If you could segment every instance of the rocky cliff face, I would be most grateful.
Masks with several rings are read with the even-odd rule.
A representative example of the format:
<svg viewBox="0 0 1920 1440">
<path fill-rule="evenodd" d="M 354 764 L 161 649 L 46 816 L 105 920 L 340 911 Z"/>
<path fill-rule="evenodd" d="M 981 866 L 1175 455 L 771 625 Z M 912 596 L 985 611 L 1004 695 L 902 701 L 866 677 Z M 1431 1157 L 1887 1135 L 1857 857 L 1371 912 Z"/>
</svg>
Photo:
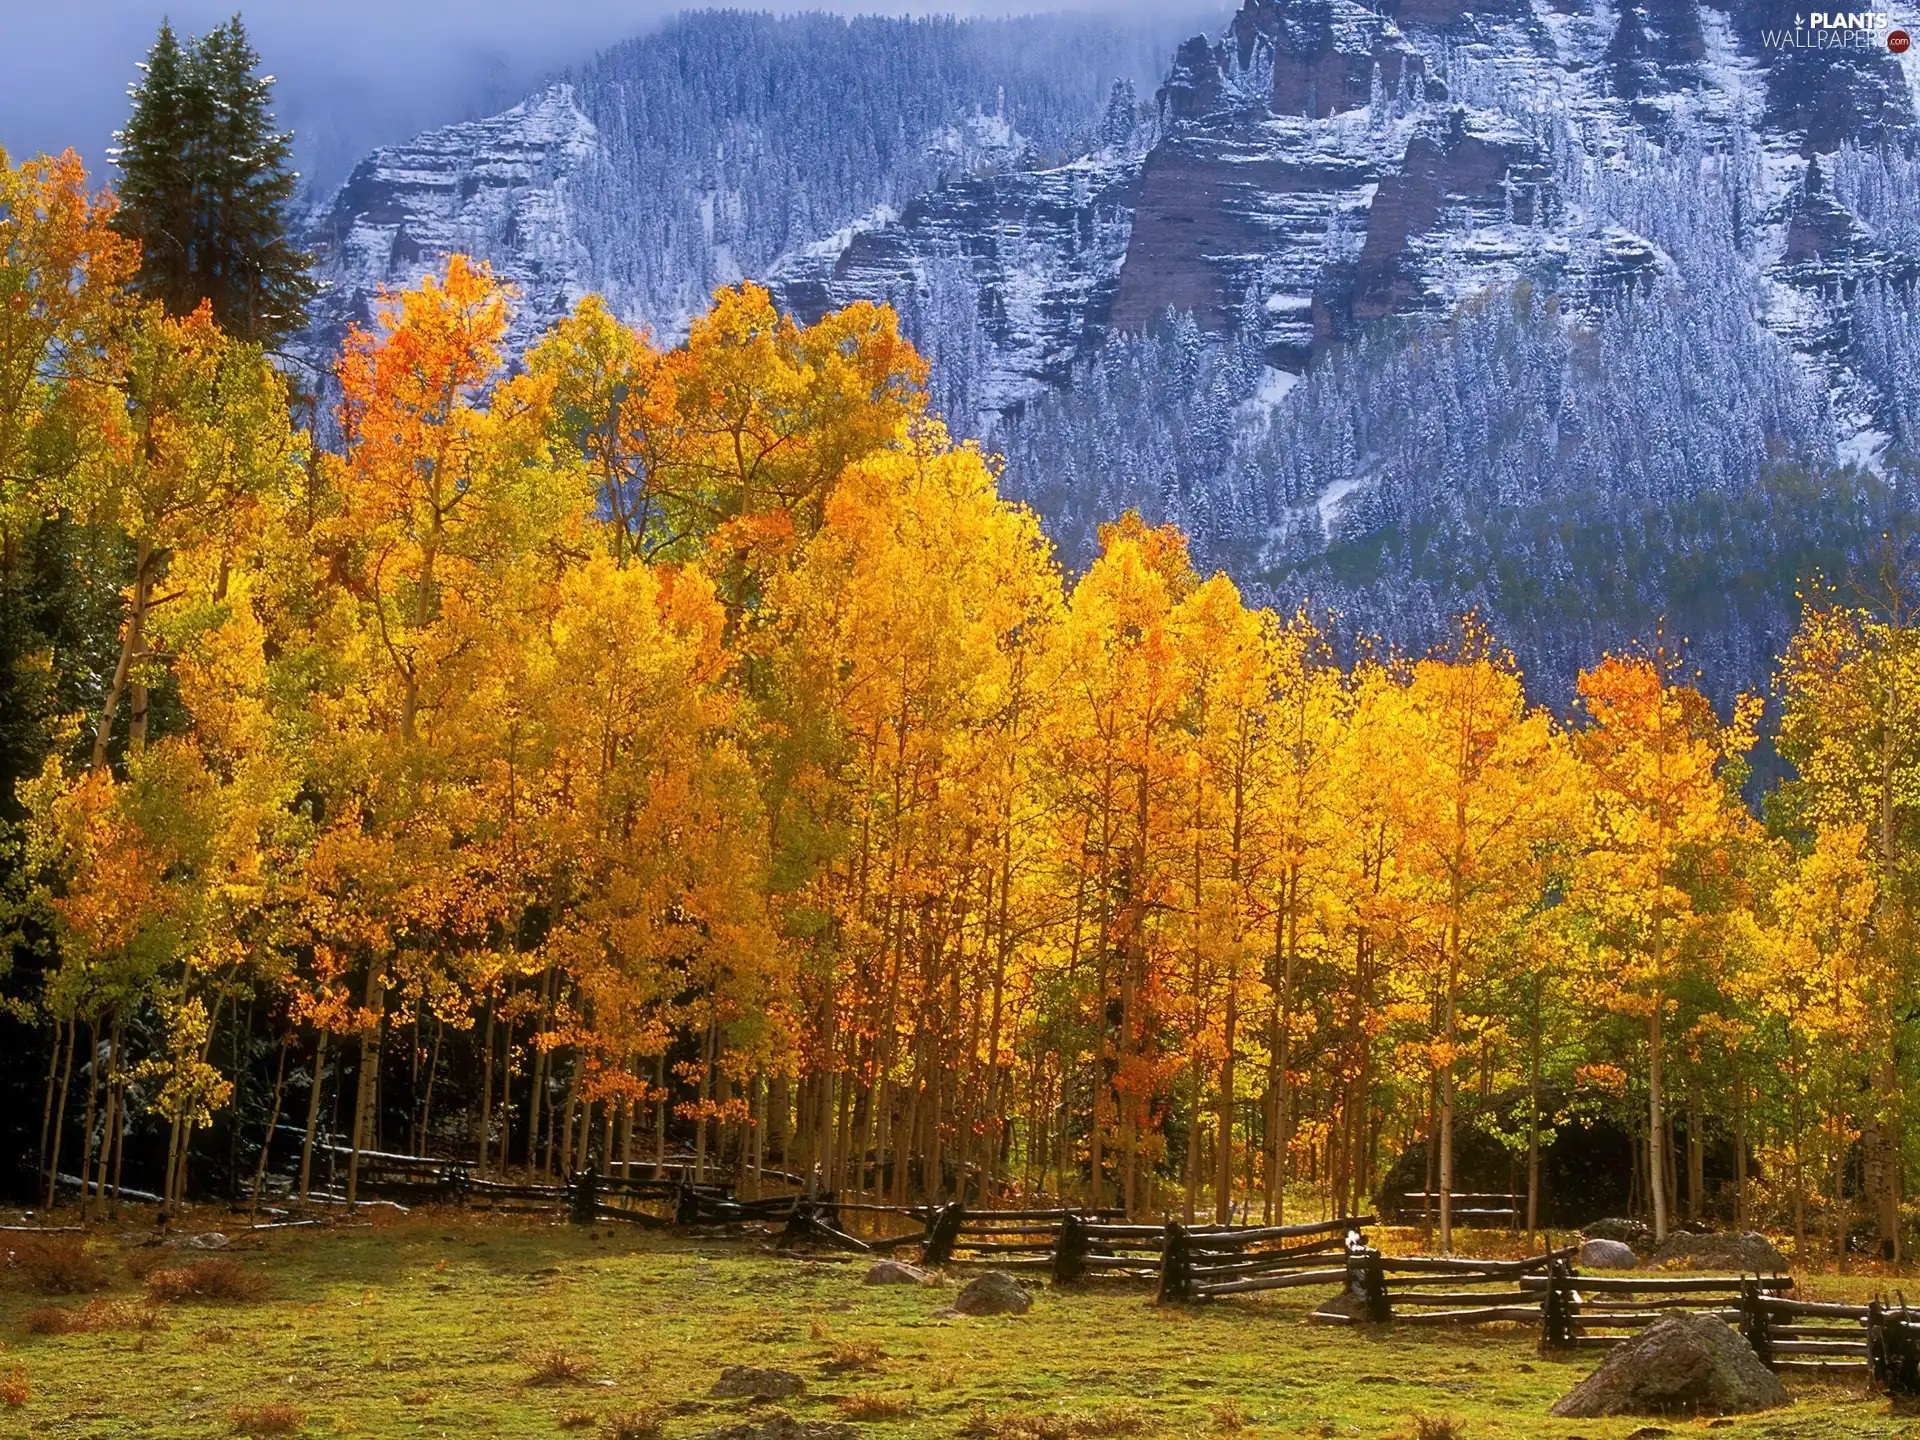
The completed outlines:
<svg viewBox="0 0 1920 1440">
<path fill-rule="evenodd" d="M 486 258 L 520 293 L 510 344 L 517 349 L 586 294 L 593 266 L 574 216 L 583 192 L 604 171 L 606 156 L 595 126 L 581 111 L 572 87 L 561 83 L 494 117 L 425 132 L 406 144 L 378 150 L 359 163 L 312 228 L 325 287 L 306 341 L 312 351 L 331 354 L 349 325 L 369 322 L 381 289 L 405 289 L 455 251 Z"/>
<path fill-rule="evenodd" d="M 1012 123 L 976 108 L 949 116 L 887 163 L 940 181 L 853 219 L 812 203 L 767 232 L 801 238 L 777 253 L 741 238 L 780 198 L 724 179 L 673 200 L 695 220 L 672 225 L 621 178 L 590 112 L 568 86 L 553 87 L 494 119 L 432 132 L 363 161 L 317 226 L 331 286 L 315 331 L 316 349 L 366 313 L 377 286 L 406 284 L 453 248 L 486 256 L 523 291 L 520 330 L 531 334 L 589 288 L 605 291 L 624 314 L 672 333 L 683 320 L 688 282 L 762 277 L 788 309 L 809 318 L 858 298 L 891 301 L 935 360 L 941 399 L 960 428 L 985 431 L 1060 384 L 1111 331 L 1154 328 L 1171 312 L 1190 312 L 1204 330 L 1253 338 L 1276 370 L 1299 373 L 1319 350 L 1392 316 L 1446 312 L 1472 296 L 1528 280 L 1595 311 L 1669 273 L 1658 221 L 1623 199 L 1637 177 L 1666 168 L 1741 168 L 1752 199 L 1735 242 L 1753 256 L 1757 313 L 1847 393 L 1858 430 L 1874 421 L 1851 370 L 1844 301 L 1862 273 L 1908 284 L 1920 265 L 1855 215 L 1821 178 L 1820 156 L 1913 133 L 1920 60 L 1859 47 L 1841 51 L 1784 46 L 1768 0 L 1736 0 L 1725 10 L 1693 0 L 1387 0 L 1248 0 L 1222 32 L 1181 44 L 1145 115 L 1117 91 L 1104 122 L 1086 127 L 1103 147 L 1072 162 L 1048 164 Z M 663 280 L 650 256 L 624 253 L 666 244 L 694 255 Z"/>
</svg>

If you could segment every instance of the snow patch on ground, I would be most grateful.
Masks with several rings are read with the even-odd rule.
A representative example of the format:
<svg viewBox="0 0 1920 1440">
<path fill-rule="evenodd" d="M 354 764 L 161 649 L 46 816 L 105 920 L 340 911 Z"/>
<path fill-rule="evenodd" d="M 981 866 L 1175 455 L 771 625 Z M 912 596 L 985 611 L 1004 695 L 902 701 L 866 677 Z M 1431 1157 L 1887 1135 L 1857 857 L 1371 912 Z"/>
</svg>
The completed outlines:
<svg viewBox="0 0 1920 1440">
<path fill-rule="evenodd" d="M 1330 533 L 1337 522 L 1342 505 L 1348 496 L 1368 483 L 1364 477 L 1347 477 L 1331 482 L 1314 501 L 1314 506 L 1319 516 L 1323 529 Z"/>
</svg>

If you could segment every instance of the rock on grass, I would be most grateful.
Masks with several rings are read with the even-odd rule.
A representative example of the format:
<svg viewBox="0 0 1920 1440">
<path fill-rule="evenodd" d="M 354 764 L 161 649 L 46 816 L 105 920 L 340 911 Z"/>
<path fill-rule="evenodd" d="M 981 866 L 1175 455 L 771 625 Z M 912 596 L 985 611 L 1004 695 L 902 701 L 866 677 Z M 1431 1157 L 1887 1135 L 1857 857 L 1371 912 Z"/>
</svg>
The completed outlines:
<svg viewBox="0 0 1920 1440">
<path fill-rule="evenodd" d="M 1585 1240 L 1579 1250 L 1576 1263 L 1585 1268 L 1607 1270 L 1631 1270 L 1638 1264 L 1638 1258 L 1632 1247 L 1621 1241 L 1599 1238 Z"/>
<path fill-rule="evenodd" d="M 989 1270 L 967 1284 L 956 1297 L 951 1308 L 955 1314 L 972 1316 L 984 1316 L 1027 1313 L 1031 1306 L 1031 1297 L 1012 1275 L 1002 1271 Z"/>
<path fill-rule="evenodd" d="M 906 1263 L 889 1259 L 882 1259 L 874 1263 L 864 1278 L 863 1283 L 867 1285 L 925 1285 L 933 1278 L 930 1272 Z"/>
<path fill-rule="evenodd" d="M 1762 1364 L 1747 1341 L 1718 1318 L 1677 1311 L 1652 1325 L 1633 1340 L 1613 1350 L 1602 1365 L 1551 1408 L 1554 1416 L 1584 1418 L 1618 1415 L 1714 1415 L 1753 1412 L 1787 1404 L 1789 1398 L 1779 1379 Z"/>
<path fill-rule="evenodd" d="M 806 1386 L 800 1376 L 784 1370 L 738 1365 L 724 1368 L 710 1391 L 712 1397 L 768 1400 L 789 1398 L 803 1392 Z"/>
<path fill-rule="evenodd" d="M 1653 1257 L 1654 1264 L 1676 1268 L 1752 1272 L 1778 1272 L 1787 1269 L 1787 1261 L 1765 1236 L 1755 1233 L 1716 1233 L 1700 1234 L 1677 1232 L 1670 1235 Z"/>
</svg>

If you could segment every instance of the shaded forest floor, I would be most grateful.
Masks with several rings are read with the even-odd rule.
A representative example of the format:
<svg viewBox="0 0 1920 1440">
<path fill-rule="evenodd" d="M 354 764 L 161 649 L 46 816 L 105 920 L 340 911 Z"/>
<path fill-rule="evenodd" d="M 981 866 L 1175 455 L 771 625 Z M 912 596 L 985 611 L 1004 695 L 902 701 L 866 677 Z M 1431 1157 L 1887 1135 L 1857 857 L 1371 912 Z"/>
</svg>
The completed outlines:
<svg viewBox="0 0 1920 1440">
<path fill-rule="evenodd" d="M 1452 1333 L 1404 1327 L 1379 1337 L 1308 1325 L 1319 1291 L 1163 1310 L 1143 1287 L 1037 1288 L 1031 1313 L 1019 1318 L 935 1319 L 966 1273 L 932 1288 L 862 1286 L 863 1263 L 776 1260 L 751 1244 L 422 1211 L 365 1225 L 253 1233 L 218 1254 L 265 1278 L 256 1299 L 177 1298 L 153 1305 L 154 1269 L 204 1263 L 206 1256 L 146 1244 L 151 1232 L 129 1230 L 87 1242 L 105 1289 L 54 1298 L 36 1291 L 15 1263 L 0 1294 L 0 1437 L 203 1437 L 235 1434 L 390 1437 L 596 1437 L 657 1421 L 666 1440 L 703 1435 L 747 1420 L 740 1402 L 709 1399 L 715 1376 L 730 1363 L 782 1367 L 804 1377 L 806 1392 L 784 1405 L 800 1420 L 849 1422 L 858 1436 L 1046 1440 L 1095 1435 L 1192 1436 L 1626 1440 L 1648 1421 L 1553 1421 L 1546 1412 L 1599 1358 L 1542 1359 L 1531 1330 L 1514 1327 Z M 1920 1437 L 1920 1425 L 1861 1388 L 1791 1380 L 1792 1409 L 1728 1421 L 1660 1421 L 1656 1433 L 1798 1440 L 1845 1436 Z M 1858 1300 L 1888 1281 L 1813 1276 L 1802 1294 Z M 88 1307 L 104 1329 L 50 1335 L 47 1309 Z"/>
</svg>

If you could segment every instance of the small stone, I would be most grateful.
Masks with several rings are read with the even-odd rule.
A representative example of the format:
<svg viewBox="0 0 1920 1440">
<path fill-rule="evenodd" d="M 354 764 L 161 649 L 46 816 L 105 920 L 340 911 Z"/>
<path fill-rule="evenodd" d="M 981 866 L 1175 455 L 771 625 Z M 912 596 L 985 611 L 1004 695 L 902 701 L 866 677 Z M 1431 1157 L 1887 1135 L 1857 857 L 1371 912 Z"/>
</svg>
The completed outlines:
<svg viewBox="0 0 1920 1440">
<path fill-rule="evenodd" d="M 797 1374 L 777 1369 L 737 1365 L 724 1368 L 709 1394 L 715 1398 L 741 1398 L 762 1400 L 785 1399 L 804 1392 L 805 1383 Z"/>
<path fill-rule="evenodd" d="M 1031 1308 L 1031 1297 L 1009 1273 L 990 1270 L 980 1275 L 963 1288 L 953 1302 L 952 1308 L 955 1313 L 972 1316 L 987 1316 L 1005 1314 L 1024 1314 Z"/>
<path fill-rule="evenodd" d="M 1368 1323 L 1369 1317 L 1366 1298 L 1349 1288 L 1323 1302 L 1309 1315 L 1308 1320 L 1323 1324 L 1332 1323 Z"/>
<path fill-rule="evenodd" d="M 203 1232 L 180 1235 L 170 1238 L 166 1243 L 171 1247 L 201 1250 L 217 1250 L 225 1248 L 229 1243 L 229 1237 L 221 1232 Z"/>
<path fill-rule="evenodd" d="M 874 1263 L 864 1278 L 863 1283 L 867 1285 L 925 1285 L 933 1279 L 932 1273 L 909 1264 L 889 1259 L 883 1259 Z"/>
<path fill-rule="evenodd" d="M 1584 1268 L 1606 1270 L 1628 1270 L 1637 1267 L 1638 1257 L 1630 1245 L 1617 1240 L 1596 1238 L 1584 1241 L 1578 1252 L 1577 1263 Z"/>
</svg>

